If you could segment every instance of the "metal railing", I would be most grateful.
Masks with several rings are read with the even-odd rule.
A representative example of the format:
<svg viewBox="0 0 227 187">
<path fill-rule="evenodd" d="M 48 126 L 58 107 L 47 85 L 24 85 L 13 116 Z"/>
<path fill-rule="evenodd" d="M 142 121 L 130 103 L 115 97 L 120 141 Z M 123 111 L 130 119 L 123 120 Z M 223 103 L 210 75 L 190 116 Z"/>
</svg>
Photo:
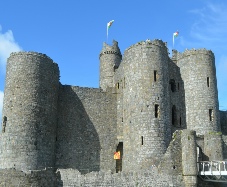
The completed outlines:
<svg viewBox="0 0 227 187">
<path fill-rule="evenodd" d="M 227 183 L 227 161 L 199 161 L 201 162 L 197 162 L 198 173 L 199 177 L 206 181 L 219 182 L 223 182 Z"/>
</svg>

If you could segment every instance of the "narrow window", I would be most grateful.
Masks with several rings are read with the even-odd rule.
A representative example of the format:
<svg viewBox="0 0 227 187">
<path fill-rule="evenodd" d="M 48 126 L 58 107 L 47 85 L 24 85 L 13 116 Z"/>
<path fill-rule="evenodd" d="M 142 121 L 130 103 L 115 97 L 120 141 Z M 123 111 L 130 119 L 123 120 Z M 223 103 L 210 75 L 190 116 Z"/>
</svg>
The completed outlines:
<svg viewBox="0 0 227 187">
<path fill-rule="evenodd" d="M 114 68 L 114 73 L 118 67 L 115 65 Z"/>
<path fill-rule="evenodd" d="M 122 118 L 122 123 L 123 121 L 123 116 Z"/>
<path fill-rule="evenodd" d="M 157 104 L 155 104 L 155 118 L 158 118 L 159 116 L 159 105 Z"/>
<path fill-rule="evenodd" d="M 209 120 L 212 121 L 213 121 L 213 110 L 211 109 L 209 109 Z"/>
<path fill-rule="evenodd" d="M 211 86 L 210 85 L 210 81 L 208 76 L 207 78 L 207 87 Z"/>
<path fill-rule="evenodd" d="M 2 132 L 4 133 L 6 129 L 7 117 L 5 115 L 3 118 L 3 126 L 2 124 L 3 128 L 2 126 Z"/>
<path fill-rule="evenodd" d="M 176 84 L 174 79 L 171 79 L 169 83 L 170 83 L 170 87 L 172 92 L 175 92 L 176 90 Z"/>
<path fill-rule="evenodd" d="M 180 128 L 181 126 L 181 116 L 180 118 Z"/>
<path fill-rule="evenodd" d="M 175 105 L 173 105 L 172 110 L 172 125 L 176 125 L 176 109 Z"/>
<path fill-rule="evenodd" d="M 141 136 L 141 145 L 143 145 L 143 136 Z"/>
<path fill-rule="evenodd" d="M 158 71 L 154 70 L 154 82 L 158 81 L 157 80 L 157 72 Z"/>
<path fill-rule="evenodd" d="M 120 86 L 119 82 L 118 81 L 117 86 L 118 90 Z"/>
</svg>

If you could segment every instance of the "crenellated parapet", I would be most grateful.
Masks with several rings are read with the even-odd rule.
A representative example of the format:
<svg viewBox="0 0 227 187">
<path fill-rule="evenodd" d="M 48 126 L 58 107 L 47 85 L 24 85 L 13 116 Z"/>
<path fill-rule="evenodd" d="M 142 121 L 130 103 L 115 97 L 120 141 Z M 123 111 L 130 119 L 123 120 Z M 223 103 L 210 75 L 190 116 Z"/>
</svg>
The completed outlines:
<svg viewBox="0 0 227 187">
<path fill-rule="evenodd" d="M 53 61 L 50 57 L 45 54 L 31 51 L 26 51 L 28 52 L 24 51 L 19 51 L 21 52 L 12 52 L 10 55 L 10 57 L 18 56 L 16 57 L 21 56 L 26 56 L 30 55 L 43 58 L 48 59 L 52 61 Z"/>
<path fill-rule="evenodd" d="M 139 47 L 144 47 L 151 48 L 153 46 L 159 47 L 166 48 L 166 43 L 161 40 L 158 39 L 152 40 L 147 39 L 146 41 L 142 41 L 135 43 L 137 44 L 132 45 L 128 48 L 125 50 L 125 53 L 129 52 L 130 50 L 136 47 L 136 48 Z"/>
<path fill-rule="evenodd" d="M 212 51 L 210 50 L 208 50 L 204 48 L 198 49 L 194 49 L 194 48 L 189 50 L 187 49 L 182 53 L 179 52 L 175 50 L 177 52 L 175 53 L 174 51 L 174 55 L 177 59 L 178 60 L 183 59 L 181 58 L 185 58 L 189 56 L 196 55 L 207 55 L 214 59 L 214 55 Z"/>
<path fill-rule="evenodd" d="M 103 47 L 100 53 L 99 58 L 103 55 L 106 54 L 114 54 L 119 56 L 122 57 L 120 50 L 118 46 L 118 42 L 114 40 L 113 41 L 113 45 L 111 46 L 104 42 L 103 45 Z"/>
</svg>

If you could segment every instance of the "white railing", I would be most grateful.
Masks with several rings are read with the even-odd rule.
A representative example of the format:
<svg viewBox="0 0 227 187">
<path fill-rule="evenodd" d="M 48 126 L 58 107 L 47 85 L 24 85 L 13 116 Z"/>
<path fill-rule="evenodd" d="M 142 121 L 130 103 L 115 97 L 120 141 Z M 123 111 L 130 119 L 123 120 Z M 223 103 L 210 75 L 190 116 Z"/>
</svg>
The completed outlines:
<svg viewBox="0 0 227 187">
<path fill-rule="evenodd" d="M 206 181 L 221 182 L 227 182 L 227 161 L 201 161 L 197 163 L 198 171 L 198 173 L 199 177 Z"/>
</svg>

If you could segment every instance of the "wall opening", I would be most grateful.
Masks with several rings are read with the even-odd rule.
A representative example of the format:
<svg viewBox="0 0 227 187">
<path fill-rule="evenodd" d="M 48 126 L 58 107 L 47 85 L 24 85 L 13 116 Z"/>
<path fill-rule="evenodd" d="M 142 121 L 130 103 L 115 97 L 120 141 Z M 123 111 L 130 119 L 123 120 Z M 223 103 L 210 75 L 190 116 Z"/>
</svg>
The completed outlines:
<svg viewBox="0 0 227 187">
<path fill-rule="evenodd" d="M 122 172 L 122 165 L 123 151 L 123 142 L 119 142 L 118 147 L 117 145 L 116 153 L 120 154 L 119 155 L 119 159 L 116 159 L 116 173 L 120 172 L 121 170 Z"/>
<path fill-rule="evenodd" d="M 115 73 L 116 69 L 118 69 L 118 66 L 114 65 L 113 69 Z"/>
<path fill-rule="evenodd" d="M 176 90 L 176 84 L 174 79 L 172 79 L 169 81 L 171 90 L 173 92 L 177 91 Z"/>
<path fill-rule="evenodd" d="M 159 118 L 159 112 L 160 114 L 159 109 L 159 105 L 157 104 L 155 104 L 155 118 Z"/>
<path fill-rule="evenodd" d="M 157 72 L 158 71 L 154 70 L 154 82 L 158 81 L 157 80 Z"/>
<path fill-rule="evenodd" d="M 212 121 L 213 121 L 213 116 L 214 118 L 213 113 L 213 109 L 209 109 L 209 120 Z"/>
<path fill-rule="evenodd" d="M 210 81 L 208 76 L 207 79 L 207 87 L 210 87 Z"/>
<path fill-rule="evenodd" d="M 143 145 L 144 141 L 144 139 L 142 135 L 141 137 L 141 145 Z"/>
<path fill-rule="evenodd" d="M 176 112 L 176 108 L 174 104 L 172 107 L 172 125 L 174 125 L 175 126 L 177 122 Z"/>
<path fill-rule="evenodd" d="M 181 118 L 180 116 L 180 128 L 182 124 Z"/>
<path fill-rule="evenodd" d="M 3 118 L 2 128 L 2 132 L 5 133 L 6 128 L 7 118 L 5 115 Z"/>
</svg>

